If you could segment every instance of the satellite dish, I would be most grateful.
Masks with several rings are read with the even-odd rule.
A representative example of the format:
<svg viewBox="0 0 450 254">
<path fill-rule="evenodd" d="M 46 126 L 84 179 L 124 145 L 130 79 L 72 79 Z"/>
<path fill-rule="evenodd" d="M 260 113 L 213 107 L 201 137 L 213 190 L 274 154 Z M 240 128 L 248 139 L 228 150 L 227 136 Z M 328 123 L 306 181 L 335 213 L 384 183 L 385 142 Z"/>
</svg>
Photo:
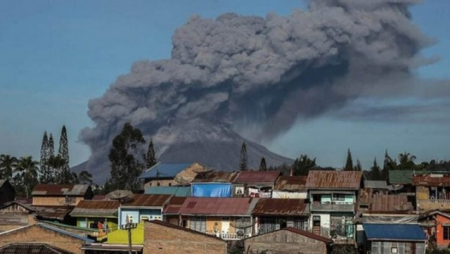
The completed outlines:
<svg viewBox="0 0 450 254">
<path fill-rule="evenodd" d="M 133 194 L 131 191 L 127 190 L 116 190 L 111 192 L 106 195 L 107 198 L 113 200 L 117 200 L 121 203 L 131 197 Z"/>
</svg>

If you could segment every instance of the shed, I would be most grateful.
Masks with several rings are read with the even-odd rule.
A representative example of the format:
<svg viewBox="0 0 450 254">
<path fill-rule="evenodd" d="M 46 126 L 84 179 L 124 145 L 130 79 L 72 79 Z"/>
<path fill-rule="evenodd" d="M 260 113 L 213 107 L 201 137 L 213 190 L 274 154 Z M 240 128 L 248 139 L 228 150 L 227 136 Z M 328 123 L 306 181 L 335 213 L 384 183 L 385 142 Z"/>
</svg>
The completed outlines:
<svg viewBox="0 0 450 254">
<path fill-rule="evenodd" d="M 365 249 L 364 254 L 368 251 L 372 254 L 380 254 L 393 253 L 404 254 L 408 253 L 425 254 L 425 243 L 427 239 L 421 227 L 417 224 L 374 224 L 364 223 L 363 226 L 365 238 L 364 249 Z"/>
<path fill-rule="evenodd" d="M 15 190 L 14 188 L 9 181 L 10 180 L 1 180 L 0 178 L 0 206 L 4 205 L 6 203 L 14 200 L 15 198 Z"/>
<path fill-rule="evenodd" d="M 326 254 L 331 243 L 332 243 L 331 239 L 327 238 L 299 229 L 289 227 L 271 232 L 254 236 L 246 239 L 244 241 L 246 253 L 252 254 L 261 253 L 273 254 L 278 253 L 292 253 L 315 254 Z"/>
</svg>

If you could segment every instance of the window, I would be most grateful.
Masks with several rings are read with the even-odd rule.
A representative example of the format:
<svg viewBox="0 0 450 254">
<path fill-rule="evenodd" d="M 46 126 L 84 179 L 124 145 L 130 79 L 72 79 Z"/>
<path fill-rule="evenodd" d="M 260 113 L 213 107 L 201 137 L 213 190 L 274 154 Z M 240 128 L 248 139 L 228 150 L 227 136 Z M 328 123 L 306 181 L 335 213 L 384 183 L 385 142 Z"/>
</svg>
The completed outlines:
<svg viewBox="0 0 450 254">
<path fill-rule="evenodd" d="M 443 226 L 443 239 L 446 240 L 450 240 L 450 226 Z"/>
<path fill-rule="evenodd" d="M 333 194 L 332 196 L 332 200 L 335 201 L 345 201 L 345 195 L 343 194 Z"/>
<path fill-rule="evenodd" d="M 205 233 L 206 233 L 206 217 L 191 217 L 190 222 L 190 229 Z"/>
</svg>

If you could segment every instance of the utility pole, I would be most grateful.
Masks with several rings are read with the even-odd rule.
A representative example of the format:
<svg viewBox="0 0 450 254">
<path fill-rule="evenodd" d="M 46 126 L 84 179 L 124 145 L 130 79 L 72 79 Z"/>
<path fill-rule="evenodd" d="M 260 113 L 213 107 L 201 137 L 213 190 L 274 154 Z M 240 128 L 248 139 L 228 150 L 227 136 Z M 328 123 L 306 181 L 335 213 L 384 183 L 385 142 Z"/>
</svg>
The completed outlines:
<svg viewBox="0 0 450 254">
<path fill-rule="evenodd" d="M 129 249 L 128 253 L 131 254 L 132 254 L 132 237 L 131 230 L 137 227 L 137 223 L 132 223 L 130 219 L 125 225 L 122 225 L 122 229 L 124 229 L 128 231 L 128 245 Z"/>
</svg>

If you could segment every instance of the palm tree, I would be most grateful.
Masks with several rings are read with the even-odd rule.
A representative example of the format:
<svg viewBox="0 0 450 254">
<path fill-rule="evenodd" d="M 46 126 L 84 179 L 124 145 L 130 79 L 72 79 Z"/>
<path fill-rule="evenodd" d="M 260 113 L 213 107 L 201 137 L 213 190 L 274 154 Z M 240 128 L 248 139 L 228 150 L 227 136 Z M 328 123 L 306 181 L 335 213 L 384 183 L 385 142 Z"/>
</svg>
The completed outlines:
<svg viewBox="0 0 450 254">
<path fill-rule="evenodd" d="M 4 154 L 3 154 L 1 155 L 0 156 L 0 179 L 11 179 L 14 171 L 17 166 L 17 159 L 16 157 Z"/>
<path fill-rule="evenodd" d="M 398 156 L 399 161 L 398 168 L 404 170 L 410 170 L 414 169 L 415 165 L 414 161 L 416 158 L 416 156 L 410 154 L 405 152 L 406 153 L 400 153 Z"/>
<path fill-rule="evenodd" d="M 38 168 L 39 163 L 38 161 L 34 161 L 32 157 L 33 156 L 27 156 L 25 157 L 21 157 L 18 162 L 18 167 L 17 165 L 16 171 L 20 172 L 23 180 L 25 189 L 25 193 L 24 193 L 27 199 L 30 196 L 31 192 L 34 187 L 38 182 L 38 178 L 39 166 Z"/>
<path fill-rule="evenodd" d="M 67 183 L 65 180 L 66 176 L 67 178 L 66 173 L 63 169 L 66 164 L 66 160 L 64 159 L 59 155 L 55 156 L 52 156 L 50 157 L 48 162 L 49 166 L 53 169 L 53 178 L 54 183 L 59 184 Z"/>
</svg>

